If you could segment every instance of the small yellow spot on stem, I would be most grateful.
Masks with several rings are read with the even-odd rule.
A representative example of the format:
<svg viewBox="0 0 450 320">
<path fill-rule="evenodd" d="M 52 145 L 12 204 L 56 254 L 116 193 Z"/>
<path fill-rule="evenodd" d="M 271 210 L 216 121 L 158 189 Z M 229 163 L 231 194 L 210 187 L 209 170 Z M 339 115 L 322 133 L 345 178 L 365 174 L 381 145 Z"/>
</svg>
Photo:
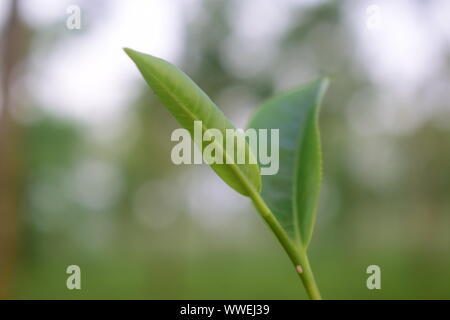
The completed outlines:
<svg viewBox="0 0 450 320">
<path fill-rule="evenodd" d="M 302 274 L 303 272 L 303 270 L 301 266 L 299 264 L 298 266 L 297 264 L 296 269 L 298 272 L 298 273 Z"/>
</svg>

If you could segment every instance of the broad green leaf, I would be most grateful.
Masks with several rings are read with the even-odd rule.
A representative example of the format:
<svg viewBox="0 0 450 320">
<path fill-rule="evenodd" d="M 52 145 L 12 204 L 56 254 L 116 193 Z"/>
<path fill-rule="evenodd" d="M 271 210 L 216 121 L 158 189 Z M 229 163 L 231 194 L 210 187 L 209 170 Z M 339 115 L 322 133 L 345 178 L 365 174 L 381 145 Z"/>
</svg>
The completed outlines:
<svg viewBox="0 0 450 320">
<path fill-rule="evenodd" d="M 318 116 L 320 103 L 328 85 L 328 79 L 324 78 L 307 84 L 302 87 L 274 97 L 265 103 L 257 110 L 248 127 L 257 129 L 261 128 L 274 129 L 279 129 L 279 170 L 277 174 L 262 176 L 263 183 L 262 196 L 290 237 L 307 247 L 310 241 L 314 225 L 322 172 L 321 165 L 321 152 L 318 122 Z"/>
<path fill-rule="evenodd" d="M 234 127 L 221 111 L 201 89 L 183 72 L 172 64 L 164 60 L 126 48 L 124 50 L 137 66 L 149 86 L 176 119 L 182 127 L 188 130 L 192 138 L 194 137 L 194 121 L 202 121 L 202 134 L 209 129 L 217 129 L 226 137 L 225 129 L 235 129 Z M 258 192 L 261 190 L 261 178 L 258 164 L 248 164 L 249 160 L 244 164 L 225 164 L 225 159 L 223 164 L 211 164 L 212 169 L 230 186 L 240 193 L 247 196 L 249 195 L 249 187 Z M 222 144 L 217 142 L 216 139 L 212 139 L 212 144 L 216 144 L 216 149 L 224 158 L 231 157 L 226 151 Z M 247 159 L 253 156 L 247 144 L 245 144 L 245 154 Z M 236 145 L 235 143 L 234 161 L 237 154 Z"/>
</svg>

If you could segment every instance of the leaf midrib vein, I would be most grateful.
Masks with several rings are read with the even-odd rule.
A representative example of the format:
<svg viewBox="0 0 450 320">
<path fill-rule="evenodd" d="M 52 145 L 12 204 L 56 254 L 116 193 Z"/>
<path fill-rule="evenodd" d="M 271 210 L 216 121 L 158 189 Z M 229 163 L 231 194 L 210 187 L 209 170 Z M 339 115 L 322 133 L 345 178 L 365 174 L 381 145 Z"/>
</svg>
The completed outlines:
<svg viewBox="0 0 450 320">
<path fill-rule="evenodd" d="M 195 121 L 202 121 L 192 113 L 171 91 L 164 83 L 156 77 L 152 77 L 155 81 L 159 83 L 160 85 L 173 100 L 179 105 L 180 105 L 183 110 L 189 116 Z M 236 164 L 232 163 L 227 163 L 231 168 L 234 173 L 237 177 L 247 190 L 250 194 L 253 192 L 258 192 L 252 186 L 252 185 L 242 171 Z M 222 151 L 222 154 L 226 154 L 226 161 L 230 155 L 224 149 L 222 145 L 218 144 L 214 138 L 213 144 L 219 146 Z M 202 133 L 210 128 L 207 126 L 202 126 Z M 197 103 L 200 103 L 200 98 L 199 98 Z"/>
</svg>

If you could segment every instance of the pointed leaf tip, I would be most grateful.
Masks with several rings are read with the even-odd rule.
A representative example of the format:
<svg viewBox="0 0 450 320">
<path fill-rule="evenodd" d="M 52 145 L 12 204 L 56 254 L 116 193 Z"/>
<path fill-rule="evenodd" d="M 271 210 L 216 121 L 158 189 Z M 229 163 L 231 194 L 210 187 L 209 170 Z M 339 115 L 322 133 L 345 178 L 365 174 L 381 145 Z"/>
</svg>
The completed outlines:
<svg viewBox="0 0 450 320">
<path fill-rule="evenodd" d="M 194 137 L 194 121 L 202 121 L 202 133 L 208 129 L 218 129 L 225 138 L 226 129 L 236 129 L 222 112 L 202 90 L 182 71 L 174 65 L 162 59 L 127 48 L 123 48 L 125 52 L 136 65 L 151 89 L 169 111 L 176 119 L 183 128 L 187 129 L 192 137 Z M 228 164 L 223 161 L 224 164 L 211 164 L 212 169 L 230 186 L 238 192 L 248 196 L 250 193 L 249 187 L 259 192 L 261 188 L 261 179 L 258 164 L 237 164 L 236 160 L 233 164 Z M 217 147 L 221 154 L 227 154 L 228 151 L 220 144 L 214 140 L 213 142 Z M 245 154 L 252 154 L 247 143 L 245 146 Z M 204 145 L 201 141 L 200 144 Z"/>
</svg>

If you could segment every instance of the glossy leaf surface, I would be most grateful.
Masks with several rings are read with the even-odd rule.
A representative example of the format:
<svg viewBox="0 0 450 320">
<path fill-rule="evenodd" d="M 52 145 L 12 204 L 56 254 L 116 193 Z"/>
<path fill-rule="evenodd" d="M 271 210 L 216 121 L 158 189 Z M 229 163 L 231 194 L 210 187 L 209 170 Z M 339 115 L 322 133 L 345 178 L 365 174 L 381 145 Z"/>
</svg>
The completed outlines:
<svg viewBox="0 0 450 320">
<path fill-rule="evenodd" d="M 318 118 L 320 103 L 328 85 L 328 79 L 324 78 L 307 84 L 302 87 L 276 96 L 265 103 L 257 110 L 248 127 L 255 128 L 279 129 L 279 156 L 280 160 L 278 173 L 274 175 L 268 175 L 262 176 L 263 183 L 262 196 L 289 236 L 307 248 L 310 241 L 314 225 L 321 180 L 322 168 L 321 151 Z"/>
</svg>

